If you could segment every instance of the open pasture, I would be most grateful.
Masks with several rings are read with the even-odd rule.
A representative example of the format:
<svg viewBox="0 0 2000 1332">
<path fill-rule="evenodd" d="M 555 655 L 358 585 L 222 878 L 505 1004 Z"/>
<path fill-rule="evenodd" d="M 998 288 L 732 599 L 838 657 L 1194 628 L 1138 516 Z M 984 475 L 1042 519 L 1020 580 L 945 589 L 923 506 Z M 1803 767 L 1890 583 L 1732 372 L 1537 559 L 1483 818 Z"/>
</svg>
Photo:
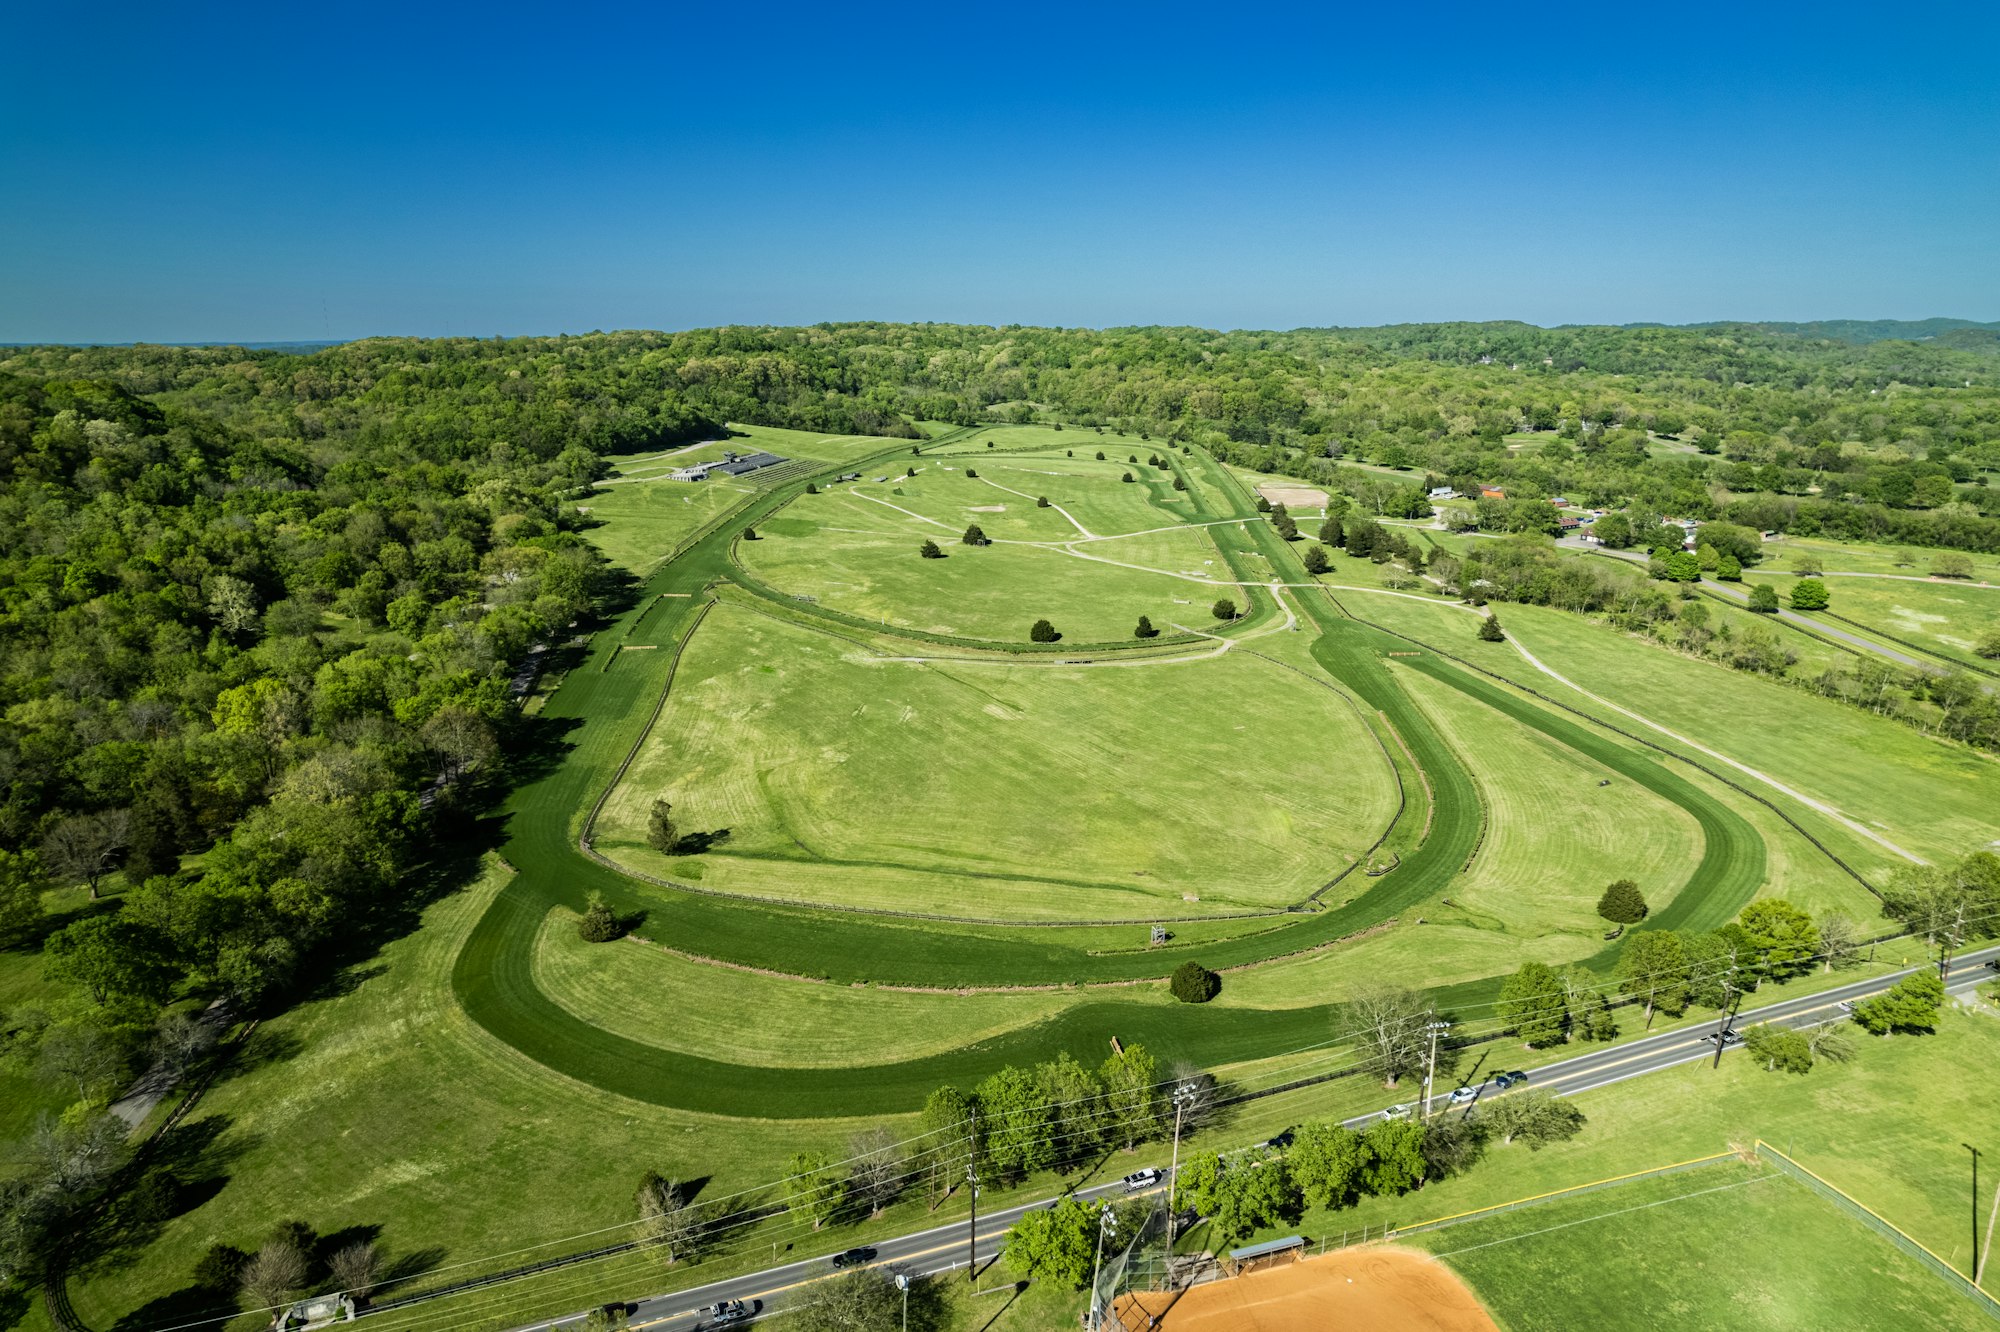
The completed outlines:
<svg viewBox="0 0 2000 1332">
<path fill-rule="evenodd" d="M 1853 577 L 1829 579 L 1831 626 L 1852 630 L 1854 621 L 1864 633 L 1873 631 L 1918 648 L 1942 661 L 2000 672 L 2000 662 L 1976 656 L 1973 649 L 1982 638 L 2000 626 L 2000 586 L 1980 586 L 1974 583 Z M 1788 583 L 1777 584 L 1783 592 Z"/>
<path fill-rule="evenodd" d="M 687 649 L 664 713 L 601 815 L 595 844 L 627 865 L 706 889 L 839 905 L 999 919 L 1115 919 L 1272 909 L 1303 898 L 1364 852 L 1392 818 L 1398 797 L 1386 758 L 1351 706 L 1335 691 L 1248 655 L 1130 667 L 938 662 L 873 658 L 844 641 L 726 605 L 712 612 Z M 655 798 L 669 799 L 681 830 L 729 833 L 703 854 L 665 856 L 645 845 L 646 818 Z"/>
<path fill-rule="evenodd" d="M 1983 845 L 1993 837 L 1993 811 L 2000 806 L 2000 764 L 1961 747 L 1929 739 L 1904 726 L 1728 667 L 1656 649 L 1626 635 L 1544 607 L 1504 607 L 1507 631 L 1545 665 L 1577 684 L 1836 809 L 1907 851 L 1926 858 L 1946 858 Z M 1903 860 L 1882 844 L 1869 841 L 1879 870 Z"/>
</svg>

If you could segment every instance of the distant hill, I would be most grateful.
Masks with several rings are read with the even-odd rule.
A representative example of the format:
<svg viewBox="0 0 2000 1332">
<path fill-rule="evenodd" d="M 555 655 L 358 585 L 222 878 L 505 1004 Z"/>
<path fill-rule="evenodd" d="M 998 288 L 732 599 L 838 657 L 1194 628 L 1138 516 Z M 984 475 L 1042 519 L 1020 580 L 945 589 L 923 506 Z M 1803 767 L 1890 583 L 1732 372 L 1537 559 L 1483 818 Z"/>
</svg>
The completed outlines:
<svg viewBox="0 0 2000 1332">
<path fill-rule="evenodd" d="M 2000 322 L 1987 323 L 1953 318 L 1931 318 L 1916 321 L 1839 319 L 1805 322 L 1766 322 L 1720 321 L 1685 326 L 1700 329 L 1726 328 L 1831 340 L 1857 345 L 1889 340 L 1925 341 L 1939 340 L 1977 350 L 1992 346 L 2000 332 Z M 1971 334 L 1969 341 L 1957 335 Z"/>
</svg>

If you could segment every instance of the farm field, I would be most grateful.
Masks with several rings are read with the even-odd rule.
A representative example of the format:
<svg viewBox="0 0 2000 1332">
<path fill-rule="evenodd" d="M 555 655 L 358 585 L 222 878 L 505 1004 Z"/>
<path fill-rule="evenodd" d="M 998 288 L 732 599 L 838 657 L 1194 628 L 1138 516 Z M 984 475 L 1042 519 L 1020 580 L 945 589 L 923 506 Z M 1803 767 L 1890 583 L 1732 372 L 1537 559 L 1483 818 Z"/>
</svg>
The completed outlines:
<svg viewBox="0 0 2000 1332">
<path fill-rule="evenodd" d="M 686 650 L 665 712 L 601 814 L 595 844 L 628 865 L 709 890 L 853 906 L 999 919 L 1093 920 L 1271 909 L 1303 898 L 1361 855 L 1386 827 L 1397 806 L 1393 776 L 1377 742 L 1340 694 L 1243 654 L 1130 669 L 871 659 L 847 642 L 725 605 L 712 612 Z M 682 829 L 729 834 L 701 855 L 664 856 L 645 845 L 646 820 L 655 798 L 669 799 Z M 1171 707 L 1192 691 L 1232 700 L 1226 710 Z"/>
<path fill-rule="evenodd" d="M 1831 602 L 1826 620 L 1832 627 L 1882 634 L 1916 647 L 1946 663 L 2000 672 L 2000 663 L 1975 655 L 1973 647 L 2000 623 L 2000 587 L 1986 587 L 1959 582 L 1920 582 L 1867 578 L 1847 578 L 1830 580 Z"/>
<path fill-rule="evenodd" d="M 1609 1327 L 1633 1322 L 1771 1330 L 1849 1328 L 1861 1309 L 1871 1329 L 1978 1329 L 1992 1326 L 1991 1316 L 1915 1259 L 1790 1176 L 1748 1163 L 1728 1163 L 1561 1199 L 1411 1237 L 1467 1280 L 1505 1327 Z"/>
</svg>

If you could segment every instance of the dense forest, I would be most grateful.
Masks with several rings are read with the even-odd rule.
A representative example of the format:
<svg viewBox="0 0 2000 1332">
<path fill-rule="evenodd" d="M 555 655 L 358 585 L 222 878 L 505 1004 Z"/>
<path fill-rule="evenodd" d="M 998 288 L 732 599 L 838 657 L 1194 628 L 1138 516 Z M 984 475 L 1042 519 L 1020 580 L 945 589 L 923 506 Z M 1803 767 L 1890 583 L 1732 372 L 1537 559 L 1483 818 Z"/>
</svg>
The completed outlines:
<svg viewBox="0 0 2000 1332">
<path fill-rule="evenodd" d="M 1421 513 L 1425 486 L 1505 486 L 1477 515 L 1487 529 L 1544 530 L 1550 494 L 1629 508 L 1640 529 L 1667 515 L 1826 536 L 1994 551 L 2000 542 L 2000 342 L 1993 329 L 1944 320 L 1915 339 L 1870 339 L 1867 324 L 1543 329 L 1521 324 L 1457 324 L 1275 333 L 863 324 L 480 340 L 373 339 L 329 348 L 29 347 L 0 353 L 0 948 L 37 949 L 70 998 L 0 1013 L 6 1063 L 97 1105 L 142 1062 L 193 1037 L 160 1015 L 224 996 L 244 1011 L 284 1001 L 323 955 L 402 917 L 421 890 L 434 824 L 492 794 L 524 741 L 515 683 L 533 656 L 602 609 L 618 588 L 564 503 L 603 473 L 605 456 L 713 436 L 728 421 L 916 438 L 922 422 L 1104 425 L 1207 446 L 1244 467 L 1336 482 L 1378 515 Z M 104 1181 L 77 1164 L 110 1159 L 87 1114 L 38 1129 L 42 1168 L 0 1186 L 0 1276 L 31 1270 L 41 1240 Z M 92 900 L 110 883 L 118 898 L 45 919 L 44 887 Z M 1594 606 L 1617 599 L 1596 584 L 1574 591 Z M 1497 553 L 1485 570 L 1495 582 L 1513 567 Z"/>
</svg>

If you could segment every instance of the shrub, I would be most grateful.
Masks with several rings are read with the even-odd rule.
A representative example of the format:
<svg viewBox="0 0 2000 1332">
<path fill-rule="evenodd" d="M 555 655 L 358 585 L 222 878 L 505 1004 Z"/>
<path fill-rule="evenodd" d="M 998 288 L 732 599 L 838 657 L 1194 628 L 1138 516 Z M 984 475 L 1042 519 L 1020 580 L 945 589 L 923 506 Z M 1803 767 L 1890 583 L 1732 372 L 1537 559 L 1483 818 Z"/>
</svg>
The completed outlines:
<svg viewBox="0 0 2000 1332">
<path fill-rule="evenodd" d="M 926 559 L 940 559 L 945 558 L 944 553 L 933 540 L 925 540 L 920 547 L 920 557 Z"/>
<path fill-rule="evenodd" d="M 1152 624 L 1148 616 L 1140 615 L 1134 633 L 1134 638 L 1145 639 L 1157 636 L 1159 632 Z"/>
<path fill-rule="evenodd" d="M 970 479 L 977 479 L 978 475 L 977 470 L 968 466 L 963 474 Z"/>
<path fill-rule="evenodd" d="M 1505 635 L 1495 616 L 1489 613 L 1482 618 L 1477 637 L 1482 641 L 1495 642 L 1505 641 Z"/>
<path fill-rule="evenodd" d="M 1038 619 L 1030 629 L 1030 640 L 1037 643 L 1054 643 L 1060 639 L 1060 635 L 1048 619 Z"/>
<path fill-rule="evenodd" d="M 1045 496 L 1037 498 L 1037 508 L 1047 508 L 1051 507 L 1050 501 Z"/>
<path fill-rule="evenodd" d="M 610 942 L 621 937 L 625 932 L 623 923 L 602 898 L 594 898 L 578 923 L 579 936 L 584 942 L 595 943 Z"/>
<path fill-rule="evenodd" d="M 969 546 L 983 546 L 991 543 L 977 523 L 968 526 L 961 539 L 962 543 Z"/>
<path fill-rule="evenodd" d="M 818 494 L 819 492 L 816 483 L 808 482 L 804 492 L 807 494 Z"/>
<path fill-rule="evenodd" d="M 1219 992 L 1221 981 L 1220 976 L 1191 960 L 1184 963 L 1173 972 L 1170 981 L 1170 992 L 1179 1002 L 1197 1004 L 1207 1002 Z"/>
<path fill-rule="evenodd" d="M 754 541 L 760 539 L 754 528 L 746 526 L 741 535 L 742 540 L 747 541 Z"/>
<path fill-rule="evenodd" d="M 1135 479 L 1132 472 L 1128 471 L 1122 474 L 1121 480 L 1125 483 L 1132 483 Z"/>
<path fill-rule="evenodd" d="M 1238 612 L 1233 600 L 1229 598 L 1223 598 L 1216 601 L 1212 607 L 1212 616 L 1218 620 L 1231 621 L 1237 618 Z"/>
</svg>

